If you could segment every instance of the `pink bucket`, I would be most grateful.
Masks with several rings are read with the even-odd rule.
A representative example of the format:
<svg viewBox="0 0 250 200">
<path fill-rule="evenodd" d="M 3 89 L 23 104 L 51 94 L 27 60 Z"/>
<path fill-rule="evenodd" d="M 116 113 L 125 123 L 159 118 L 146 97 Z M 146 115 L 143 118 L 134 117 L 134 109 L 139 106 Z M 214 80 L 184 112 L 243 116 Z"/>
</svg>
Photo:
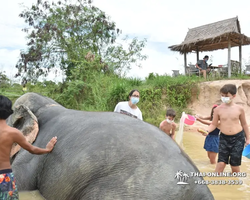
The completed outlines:
<svg viewBox="0 0 250 200">
<path fill-rule="evenodd" d="M 187 114 L 185 120 L 184 118 L 184 123 L 188 125 L 193 125 L 196 120 L 196 118 L 194 116 L 190 115 Z"/>
</svg>

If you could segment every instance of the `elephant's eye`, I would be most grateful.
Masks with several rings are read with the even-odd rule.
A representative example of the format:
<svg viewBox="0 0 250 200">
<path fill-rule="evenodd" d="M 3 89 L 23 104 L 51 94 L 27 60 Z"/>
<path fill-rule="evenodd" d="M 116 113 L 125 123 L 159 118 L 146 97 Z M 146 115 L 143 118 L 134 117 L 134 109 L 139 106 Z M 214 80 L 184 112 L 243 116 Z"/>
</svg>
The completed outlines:
<svg viewBox="0 0 250 200">
<path fill-rule="evenodd" d="M 14 127 L 20 130 L 22 129 L 24 122 L 24 118 L 22 117 L 18 119 L 14 122 L 13 127 Z"/>
</svg>

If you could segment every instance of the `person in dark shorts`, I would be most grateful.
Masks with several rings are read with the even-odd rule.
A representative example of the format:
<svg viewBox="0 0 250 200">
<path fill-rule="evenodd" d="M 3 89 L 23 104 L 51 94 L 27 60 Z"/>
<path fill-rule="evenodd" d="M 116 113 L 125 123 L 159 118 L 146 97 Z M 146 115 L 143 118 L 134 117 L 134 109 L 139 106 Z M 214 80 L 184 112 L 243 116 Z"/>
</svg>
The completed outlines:
<svg viewBox="0 0 250 200">
<path fill-rule="evenodd" d="M 219 136 L 220 130 L 221 129 L 217 128 L 208 134 L 207 131 L 206 131 L 202 129 L 197 129 L 197 131 L 203 134 L 206 138 L 204 144 L 204 148 L 207 152 L 207 154 L 211 164 L 216 164 L 216 158 L 217 154 L 219 151 Z M 197 115 L 196 116 L 196 120 L 204 124 L 209 125 L 211 124 L 213 117 L 214 109 L 218 107 L 218 105 L 214 105 L 212 108 L 210 116 L 204 117 Z M 209 121 L 206 120 L 211 120 Z"/>
<path fill-rule="evenodd" d="M 19 144 L 21 147 L 34 154 L 41 154 L 50 153 L 53 149 L 57 141 L 57 137 L 53 137 L 48 143 L 45 148 L 41 148 L 34 146 L 28 142 L 22 133 L 18 129 L 11 127 L 7 125 L 6 120 L 13 112 L 12 108 L 12 102 L 7 97 L 0 95 L 0 200 L 18 200 L 18 192 L 14 176 L 12 172 L 10 161 L 10 154 L 12 146 L 15 143 Z"/>
<path fill-rule="evenodd" d="M 235 135 L 226 135 L 222 133 L 221 132 L 220 139 L 220 153 L 218 158 L 218 162 L 223 162 L 227 164 L 230 163 L 231 166 L 240 166 L 241 164 L 241 157 L 245 142 L 245 136 L 243 131 L 242 131 Z"/>
<path fill-rule="evenodd" d="M 233 100 L 235 98 L 237 91 L 236 85 L 232 84 L 225 84 L 220 90 L 221 96 L 221 100 L 223 103 L 214 110 L 214 114 L 212 123 L 209 127 L 208 131 L 211 132 L 218 126 L 218 121 L 220 121 L 220 129 L 221 131 L 219 145 L 219 151 L 218 162 L 215 171 L 218 172 L 223 172 L 226 164 L 230 163 L 232 172 L 240 172 L 240 168 L 242 156 L 242 152 L 244 148 L 244 145 L 248 145 L 250 142 L 250 137 L 249 132 L 248 125 L 246 121 L 245 114 L 243 107 L 234 103 Z"/>
</svg>

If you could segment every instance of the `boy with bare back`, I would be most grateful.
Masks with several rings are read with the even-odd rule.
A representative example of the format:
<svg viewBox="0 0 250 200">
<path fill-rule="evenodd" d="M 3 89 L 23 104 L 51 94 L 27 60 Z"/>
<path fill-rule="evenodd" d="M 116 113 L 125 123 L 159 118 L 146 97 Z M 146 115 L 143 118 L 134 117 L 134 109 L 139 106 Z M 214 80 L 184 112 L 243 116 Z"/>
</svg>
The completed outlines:
<svg viewBox="0 0 250 200">
<path fill-rule="evenodd" d="M 214 112 L 212 123 L 209 128 L 208 132 L 213 131 L 217 126 L 220 120 L 220 129 L 221 131 L 219 145 L 219 151 L 218 162 L 215 171 L 218 172 L 223 172 L 224 168 L 225 168 L 226 164 L 230 163 L 232 172 L 240 172 L 240 168 L 242 156 L 242 152 L 245 144 L 248 145 L 250 141 L 249 132 L 248 126 L 246 121 L 244 109 L 240 106 L 234 103 L 233 100 L 235 98 L 237 90 L 236 85 L 232 84 L 226 84 L 220 89 L 222 104 L 215 109 Z"/>
<path fill-rule="evenodd" d="M 7 125 L 6 120 L 13 112 L 11 108 L 12 107 L 12 103 L 7 97 L 0 95 L 0 199 L 9 199 L 16 200 L 19 198 L 14 176 L 11 169 L 10 158 L 10 154 L 12 146 L 15 143 L 19 144 L 23 148 L 33 154 L 43 154 L 51 152 L 54 146 L 57 141 L 57 137 L 53 137 L 48 143 L 45 149 L 36 147 L 27 142 L 25 138 L 22 133 L 18 130 Z"/>
<path fill-rule="evenodd" d="M 168 109 L 166 113 L 166 120 L 164 120 L 160 123 L 160 127 L 159 128 L 167 134 L 173 139 L 174 139 L 176 127 L 176 124 L 174 123 L 174 119 L 176 115 L 175 111 L 172 109 Z"/>
</svg>

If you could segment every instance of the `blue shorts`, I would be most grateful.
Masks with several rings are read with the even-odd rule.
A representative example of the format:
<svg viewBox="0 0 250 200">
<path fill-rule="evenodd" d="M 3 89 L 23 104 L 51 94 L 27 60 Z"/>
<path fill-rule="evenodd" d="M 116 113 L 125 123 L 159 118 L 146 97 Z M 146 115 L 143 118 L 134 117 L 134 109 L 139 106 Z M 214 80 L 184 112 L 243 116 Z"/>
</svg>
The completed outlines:
<svg viewBox="0 0 250 200">
<path fill-rule="evenodd" d="M 208 134 L 205 140 L 204 147 L 205 150 L 208 151 L 218 153 L 219 151 L 219 135 L 212 135 Z"/>
<path fill-rule="evenodd" d="M 19 199 L 18 192 L 16 185 L 15 179 L 11 169 L 6 169 L 4 170 L 0 170 L 0 200 L 17 200 Z"/>
</svg>

